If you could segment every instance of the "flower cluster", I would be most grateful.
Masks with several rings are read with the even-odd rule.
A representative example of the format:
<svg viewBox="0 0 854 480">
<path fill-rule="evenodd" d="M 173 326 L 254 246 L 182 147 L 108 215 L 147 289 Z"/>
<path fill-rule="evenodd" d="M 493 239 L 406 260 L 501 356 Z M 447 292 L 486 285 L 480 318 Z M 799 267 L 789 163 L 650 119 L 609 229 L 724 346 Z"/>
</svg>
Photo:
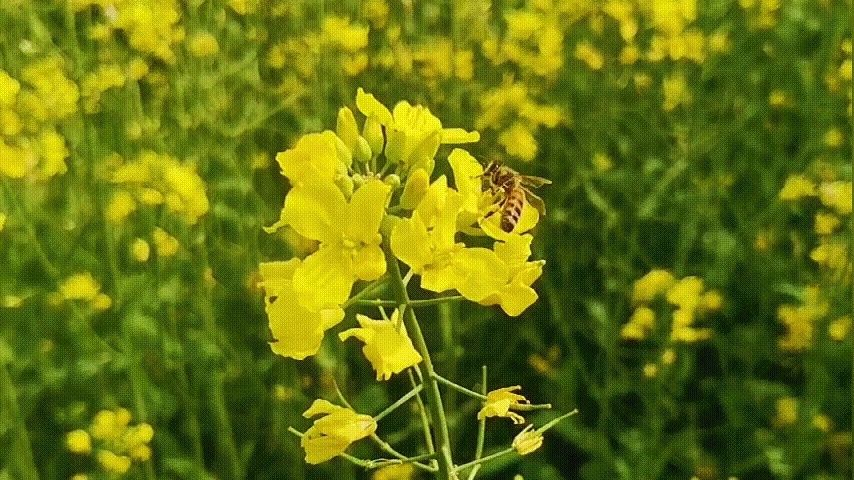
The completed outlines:
<svg viewBox="0 0 854 480">
<path fill-rule="evenodd" d="M 0 159 L 0 174 L 12 178 L 30 178 L 36 180 L 44 180 L 67 172 L 66 160 L 70 153 L 65 139 L 57 129 L 57 124 L 77 112 L 77 104 L 80 94 L 78 87 L 68 76 L 66 63 L 59 55 L 49 55 L 34 61 L 23 68 L 19 80 L 0 68 Z"/>
<path fill-rule="evenodd" d="M 493 200 L 482 188 L 483 166 L 465 150 L 455 148 L 448 157 L 457 188 L 451 188 L 445 175 L 429 182 L 440 144 L 477 142 L 478 133 L 445 127 L 427 108 L 400 101 L 391 111 L 360 88 L 355 103 L 366 119 L 360 129 L 352 111 L 345 106 L 339 113 L 336 131 L 306 134 L 292 148 L 277 155 L 276 160 L 291 185 L 278 221 L 266 230 L 271 232 L 286 226 L 302 237 L 316 242 L 316 249 L 303 258 L 262 264 L 260 268 L 267 299 L 266 307 L 275 341 L 270 345 L 277 354 L 302 359 L 317 352 L 325 331 L 344 319 L 343 306 L 349 301 L 355 282 L 379 280 L 389 268 L 381 245 L 386 242 L 395 258 L 409 267 L 411 275 L 419 275 L 421 289 L 439 293 L 455 290 L 467 299 L 485 305 L 499 305 L 510 315 L 519 315 L 538 298 L 531 285 L 542 273 L 543 261 L 529 261 L 532 235 L 525 233 L 536 224 L 537 211 L 527 206 L 514 233 L 504 233 L 497 225 L 500 215 L 488 216 Z M 397 311 L 390 320 L 379 321 L 360 316 L 361 329 L 346 331 L 342 338 L 354 336 L 366 343 L 366 354 L 377 369 L 378 378 L 386 378 L 419 360 L 404 332 L 397 333 L 400 324 Z M 495 238 L 492 248 L 466 246 L 459 238 L 461 232 Z M 375 341 L 379 338 L 393 340 L 395 347 L 384 354 L 389 344 Z M 411 213 L 407 218 L 386 212 Z"/>
<path fill-rule="evenodd" d="M 125 161 L 117 155 L 110 157 L 107 162 L 112 167 L 106 176 L 109 181 L 119 187 L 114 193 L 106 209 L 107 218 L 114 223 L 120 223 L 140 205 L 155 206 L 164 205 L 167 210 L 179 216 L 188 224 L 195 224 L 201 216 L 205 215 L 209 209 L 209 203 L 206 192 L 206 185 L 192 165 L 183 163 L 171 156 L 144 150 L 133 160 Z"/>
<path fill-rule="evenodd" d="M 634 283 L 632 299 L 636 307 L 628 323 L 624 324 L 621 330 L 621 337 L 628 340 L 644 340 L 656 329 L 656 314 L 651 305 L 662 293 L 667 303 L 674 307 L 669 338 L 671 342 L 691 343 L 708 339 L 711 335 L 711 329 L 694 327 L 696 315 L 719 310 L 722 306 L 723 300 L 719 292 L 715 290 L 705 290 L 702 279 L 692 276 L 676 280 L 670 272 L 665 270 L 652 270 Z"/>
<path fill-rule="evenodd" d="M 307 134 L 275 159 L 291 186 L 277 222 L 265 230 L 272 233 L 286 227 L 294 243 L 306 245 L 305 257 L 259 264 L 274 353 L 299 360 L 318 353 L 326 331 L 344 320 L 346 307 L 364 301 L 367 305 L 396 306 L 389 317 L 381 307 L 381 320 L 357 314 L 358 326 L 338 333 L 342 341 L 353 337 L 363 343 L 362 350 L 380 381 L 421 363 L 426 352 L 419 329 L 420 348 L 416 348 L 407 329 L 417 326 L 408 294 L 389 301 L 365 298 L 379 291 L 393 273 L 400 289 L 406 290 L 409 279 L 418 276 L 421 290 L 441 294 L 455 290 L 460 297 L 486 306 L 499 305 L 509 316 L 521 315 L 538 297 L 531 285 L 542 273 L 544 261 L 531 261 L 531 230 L 540 218 L 536 209 L 525 204 L 512 231 L 502 229 L 493 191 L 485 186 L 484 168 L 466 149 L 454 148 L 446 157 L 453 176 L 453 187 L 445 174 L 430 181 L 441 145 L 477 142 L 480 134 L 444 126 L 427 108 L 401 101 L 391 110 L 360 88 L 354 102 L 364 120 L 360 126 L 352 110 L 344 106 L 338 113 L 336 130 Z M 351 442 L 375 433 L 376 419 L 318 399 L 304 414 L 307 418 L 323 414 L 301 437 L 308 463 L 320 463 L 342 453 Z M 501 416 L 523 424 L 524 419 L 513 411 L 528 402 L 511 387 L 477 396 L 485 402 L 478 418 Z M 519 443 L 518 451 L 528 453 L 538 447 L 538 433 L 529 432 Z M 354 286 L 361 282 L 370 282 L 353 295 Z M 404 280 L 400 273 L 401 264 L 409 268 Z M 404 322 L 404 315 L 410 315 L 414 323 Z"/>
<path fill-rule="evenodd" d="M 71 301 L 72 300 L 83 301 L 88 302 L 91 307 L 97 311 L 101 311 L 109 309 L 112 305 L 112 299 L 106 294 L 102 292 L 100 283 L 88 272 L 82 272 L 67 277 L 59 286 L 58 292 L 62 299 Z"/>
<path fill-rule="evenodd" d="M 108 473 L 121 475 L 128 472 L 134 462 L 147 462 L 151 457 L 152 452 L 149 444 L 153 437 L 154 431 L 150 424 L 144 423 L 130 425 L 133 416 L 127 409 L 120 408 L 113 410 L 102 410 L 97 413 L 88 429 L 79 429 L 66 433 L 66 447 L 70 452 L 80 455 L 90 455 L 94 450 L 96 459 L 103 470 Z"/>
</svg>

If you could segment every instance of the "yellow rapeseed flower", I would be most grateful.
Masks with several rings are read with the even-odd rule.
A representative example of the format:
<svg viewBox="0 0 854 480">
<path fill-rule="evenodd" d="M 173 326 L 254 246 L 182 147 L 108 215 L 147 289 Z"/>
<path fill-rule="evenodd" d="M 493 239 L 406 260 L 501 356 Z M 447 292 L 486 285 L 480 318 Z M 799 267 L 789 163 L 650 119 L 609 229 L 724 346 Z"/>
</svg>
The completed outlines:
<svg viewBox="0 0 854 480">
<path fill-rule="evenodd" d="M 820 235 L 831 235 L 841 223 L 840 217 L 828 212 L 820 212 L 815 215 L 815 232 Z"/>
<path fill-rule="evenodd" d="M 832 182 L 825 182 L 820 185 L 818 191 L 819 197 L 822 203 L 826 206 L 835 209 L 841 215 L 848 215 L 852 213 L 852 182 L 848 181 L 834 181 Z"/>
<path fill-rule="evenodd" d="M 82 300 L 91 301 L 95 299 L 100 291 L 100 285 L 89 272 L 83 272 L 71 276 L 65 279 L 58 289 L 66 300 Z"/>
<path fill-rule="evenodd" d="M 415 349 L 400 318 L 400 312 L 396 309 L 388 320 L 375 320 L 363 315 L 355 315 L 361 328 L 353 328 L 344 331 L 339 334 L 339 339 L 344 340 L 351 337 L 355 337 L 364 343 L 363 352 L 376 371 L 377 380 L 389 380 L 392 375 L 400 372 L 421 362 L 422 357 Z"/>
<path fill-rule="evenodd" d="M 212 34 L 208 32 L 200 32 L 189 37 L 187 45 L 188 50 L 193 56 L 200 57 L 208 57 L 216 55 L 219 51 L 219 44 L 216 37 Z"/>
<path fill-rule="evenodd" d="M 778 194 L 780 200 L 797 200 L 804 197 L 817 195 L 815 183 L 803 175 L 795 174 L 797 175 L 791 175 L 787 178 L 783 187 Z"/>
<path fill-rule="evenodd" d="M 631 300 L 635 303 L 646 303 L 650 302 L 657 296 L 665 292 L 674 284 L 675 280 L 673 276 L 669 271 L 660 269 L 654 269 L 649 272 L 639 279 L 635 281 Z"/>
<path fill-rule="evenodd" d="M 843 316 L 831 322 L 828 326 L 828 336 L 835 341 L 842 342 L 848 335 L 852 326 L 852 320 L 850 316 Z"/>
<path fill-rule="evenodd" d="M 525 405 L 530 403 L 525 397 L 513 392 L 521 390 L 521 386 L 513 386 L 498 389 L 488 392 L 482 408 L 478 413 L 478 419 L 482 419 L 490 417 L 505 417 L 509 418 L 516 424 L 520 424 L 524 423 L 524 418 L 511 410 L 514 406 Z"/>
<path fill-rule="evenodd" d="M 261 284 L 265 291 L 265 307 L 274 341 L 269 344 L 274 353 L 291 358 L 302 359 L 314 354 L 319 350 L 325 331 L 340 322 L 344 317 L 344 312 L 338 306 L 333 305 L 315 310 L 306 309 L 298 300 L 298 295 L 293 286 L 294 271 L 302 264 L 298 258 L 282 262 L 260 263 Z"/>
<path fill-rule="evenodd" d="M 88 432 L 79 428 L 66 434 L 66 445 L 69 451 L 76 454 L 87 454 L 91 452 L 92 447 L 91 438 Z"/>
<path fill-rule="evenodd" d="M 152 232 L 152 239 L 158 256 L 164 258 L 174 256 L 178 251 L 180 247 L 178 240 L 160 227 L 156 227 Z"/>
<path fill-rule="evenodd" d="M 148 242 L 140 238 L 136 238 L 132 243 L 130 247 L 130 252 L 132 257 L 138 262 L 145 262 L 149 259 L 150 253 L 150 246 Z"/>
<path fill-rule="evenodd" d="M 774 424 L 779 427 L 789 426 L 795 424 L 798 418 L 799 400 L 794 397 L 783 397 L 776 400 L 776 416 L 774 420 Z"/>
<path fill-rule="evenodd" d="M 119 474 L 119 475 L 127 473 L 131 466 L 132 462 L 129 456 L 119 455 L 109 450 L 98 450 L 97 459 L 103 470 L 109 473 Z"/>
<path fill-rule="evenodd" d="M 301 439 L 301 444 L 306 453 L 305 461 L 310 464 L 318 464 L 329 460 L 343 453 L 351 443 L 371 435 L 376 431 L 377 425 L 373 418 L 367 415 L 359 414 L 348 408 L 337 406 L 325 400 L 317 399 L 312 404 L 302 415 L 308 419 L 323 414 L 322 418 L 315 419 L 313 424 L 304 434 Z"/>
<path fill-rule="evenodd" d="M 526 455 L 535 451 L 541 447 L 543 443 L 543 435 L 539 432 L 533 429 L 533 425 L 529 425 L 515 436 L 512 442 L 512 448 L 520 455 Z"/>
</svg>

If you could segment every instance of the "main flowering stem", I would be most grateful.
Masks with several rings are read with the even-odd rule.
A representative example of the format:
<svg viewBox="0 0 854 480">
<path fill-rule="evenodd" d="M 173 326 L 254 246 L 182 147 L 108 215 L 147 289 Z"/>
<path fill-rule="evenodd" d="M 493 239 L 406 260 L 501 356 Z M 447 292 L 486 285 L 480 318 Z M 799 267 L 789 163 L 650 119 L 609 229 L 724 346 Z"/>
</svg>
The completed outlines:
<svg viewBox="0 0 854 480">
<path fill-rule="evenodd" d="M 428 406 L 432 422 L 433 435 L 438 455 L 438 466 L 437 479 L 442 480 L 456 480 L 451 450 L 449 433 L 442 400 L 430 355 L 410 301 L 397 259 L 393 254 L 387 241 L 384 241 L 383 246 L 387 263 L 390 270 L 392 284 L 396 300 L 399 304 L 404 305 L 403 320 L 407 331 L 412 337 L 415 346 L 424 361 L 418 364 L 428 400 Z"/>
</svg>

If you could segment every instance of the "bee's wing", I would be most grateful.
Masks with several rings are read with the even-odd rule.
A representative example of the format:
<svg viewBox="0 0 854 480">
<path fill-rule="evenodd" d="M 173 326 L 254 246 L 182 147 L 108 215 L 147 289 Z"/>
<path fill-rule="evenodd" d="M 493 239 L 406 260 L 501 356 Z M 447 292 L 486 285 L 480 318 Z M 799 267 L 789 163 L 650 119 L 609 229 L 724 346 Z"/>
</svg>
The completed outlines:
<svg viewBox="0 0 854 480">
<path fill-rule="evenodd" d="M 538 196 L 526 189 L 525 192 L 526 199 L 530 205 L 537 209 L 540 214 L 544 216 L 546 212 L 545 205 L 544 201 Z"/>
<path fill-rule="evenodd" d="M 544 178 L 535 176 L 519 175 L 520 181 L 523 185 L 533 188 L 536 188 L 545 185 L 552 184 L 551 180 Z"/>
</svg>

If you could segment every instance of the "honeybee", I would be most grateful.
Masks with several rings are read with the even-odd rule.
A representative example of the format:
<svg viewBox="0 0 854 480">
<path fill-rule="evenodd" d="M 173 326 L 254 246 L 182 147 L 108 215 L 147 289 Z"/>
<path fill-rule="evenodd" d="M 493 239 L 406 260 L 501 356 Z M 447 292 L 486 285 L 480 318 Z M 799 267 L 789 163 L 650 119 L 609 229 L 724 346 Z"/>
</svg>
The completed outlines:
<svg viewBox="0 0 854 480">
<path fill-rule="evenodd" d="M 496 198 L 497 208 L 488 213 L 484 218 L 487 218 L 500 211 L 500 226 L 502 230 L 508 233 L 512 232 L 520 219 L 523 208 L 526 202 L 538 210 L 541 215 L 545 215 L 545 205 L 542 199 L 530 191 L 531 188 L 535 188 L 553 183 L 549 180 L 541 177 L 523 175 L 497 161 L 492 160 L 486 167 L 482 176 L 483 190 L 489 190 Z"/>
</svg>

